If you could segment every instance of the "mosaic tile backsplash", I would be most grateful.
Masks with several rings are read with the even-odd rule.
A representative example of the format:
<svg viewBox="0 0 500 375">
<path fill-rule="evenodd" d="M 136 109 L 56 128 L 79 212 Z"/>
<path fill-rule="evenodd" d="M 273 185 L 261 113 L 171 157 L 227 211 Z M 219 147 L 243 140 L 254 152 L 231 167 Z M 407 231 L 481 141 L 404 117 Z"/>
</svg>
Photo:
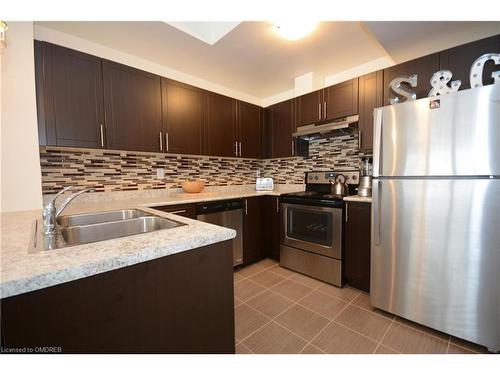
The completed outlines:
<svg viewBox="0 0 500 375">
<path fill-rule="evenodd" d="M 311 141 L 309 158 L 298 157 L 278 159 L 245 159 L 136 152 L 53 147 L 40 147 L 40 155 L 42 175 L 42 189 L 44 194 L 54 193 L 69 185 L 85 187 L 93 186 L 99 192 L 110 191 L 143 190 L 173 188 L 178 188 L 185 179 L 204 179 L 208 186 L 221 186 L 254 184 L 257 170 L 260 170 L 262 176 L 273 177 L 276 183 L 303 184 L 304 172 L 311 170 L 341 169 L 358 168 L 361 157 L 367 156 L 358 152 L 358 138 L 356 134 L 339 137 Z M 155 172 L 159 167 L 165 170 L 165 178 L 158 179 Z"/>
</svg>

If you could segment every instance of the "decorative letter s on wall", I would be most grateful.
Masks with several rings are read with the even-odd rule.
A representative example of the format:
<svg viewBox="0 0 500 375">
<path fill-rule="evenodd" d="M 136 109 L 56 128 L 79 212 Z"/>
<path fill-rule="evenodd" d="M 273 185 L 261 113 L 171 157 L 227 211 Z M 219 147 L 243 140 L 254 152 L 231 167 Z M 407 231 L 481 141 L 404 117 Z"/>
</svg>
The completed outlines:
<svg viewBox="0 0 500 375">
<path fill-rule="evenodd" d="M 403 100 L 397 96 L 393 96 L 389 98 L 390 104 L 394 104 L 399 103 L 406 101 L 415 100 L 417 94 L 410 90 L 401 83 L 406 83 L 413 87 L 417 87 L 417 74 L 412 74 L 414 75 L 408 76 L 398 77 L 392 80 L 389 85 L 392 91 L 398 95 L 402 96 L 404 98 Z"/>
</svg>

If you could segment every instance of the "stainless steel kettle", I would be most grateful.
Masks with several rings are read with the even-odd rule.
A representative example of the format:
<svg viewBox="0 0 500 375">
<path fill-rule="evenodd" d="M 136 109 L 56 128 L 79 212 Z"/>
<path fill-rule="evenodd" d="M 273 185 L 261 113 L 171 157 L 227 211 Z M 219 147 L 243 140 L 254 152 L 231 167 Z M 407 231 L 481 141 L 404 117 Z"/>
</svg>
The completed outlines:
<svg viewBox="0 0 500 375">
<path fill-rule="evenodd" d="M 330 181 L 332 185 L 331 189 L 331 193 L 335 195 L 340 195 L 344 196 L 345 195 L 349 195 L 349 187 L 347 183 L 346 182 L 346 178 L 343 174 L 338 174 L 335 178 L 334 182 Z"/>
</svg>

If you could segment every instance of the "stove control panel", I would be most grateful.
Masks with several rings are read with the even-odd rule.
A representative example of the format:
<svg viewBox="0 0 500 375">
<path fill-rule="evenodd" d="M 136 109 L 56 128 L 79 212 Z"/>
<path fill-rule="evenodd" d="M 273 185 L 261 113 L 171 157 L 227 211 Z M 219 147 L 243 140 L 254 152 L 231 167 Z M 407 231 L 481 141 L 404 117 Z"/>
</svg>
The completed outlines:
<svg viewBox="0 0 500 375">
<path fill-rule="evenodd" d="M 306 184 L 329 184 L 331 180 L 333 183 L 337 175 L 341 174 L 345 177 L 348 184 L 355 185 L 359 185 L 360 173 L 358 170 L 340 170 L 336 171 L 321 171 L 307 172 L 306 177 Z"/>
</svg>

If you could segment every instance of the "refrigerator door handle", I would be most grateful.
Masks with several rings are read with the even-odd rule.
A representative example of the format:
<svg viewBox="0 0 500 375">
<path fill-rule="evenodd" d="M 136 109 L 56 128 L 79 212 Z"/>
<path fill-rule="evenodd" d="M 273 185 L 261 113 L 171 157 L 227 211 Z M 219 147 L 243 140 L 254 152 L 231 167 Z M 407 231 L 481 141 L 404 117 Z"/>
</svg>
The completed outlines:
<svg viewBox="0 0 500 375">
<path fill-rule="evenodd" d="M 381 210 L 382 190 L 381 181 L 376 179 L 373 182 L 373 197 L 374 195 L 373 204 L 373 236 L 374 236 L 373 240 L 375 245 L 380 245 L 380 238 L 381 216 Z"/>
<path fill-rule="evenodd" d="M 383 118 L 382 115 L 383 111 L 380 107 L 380 109 L 374 109 L 374 122 L 373 155 L 373 177 L 379 177 L 381 174 L 382 162 L 381 164 L 382 148 L 382 122 Z"/>
</svg>

